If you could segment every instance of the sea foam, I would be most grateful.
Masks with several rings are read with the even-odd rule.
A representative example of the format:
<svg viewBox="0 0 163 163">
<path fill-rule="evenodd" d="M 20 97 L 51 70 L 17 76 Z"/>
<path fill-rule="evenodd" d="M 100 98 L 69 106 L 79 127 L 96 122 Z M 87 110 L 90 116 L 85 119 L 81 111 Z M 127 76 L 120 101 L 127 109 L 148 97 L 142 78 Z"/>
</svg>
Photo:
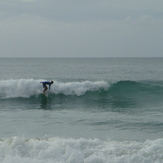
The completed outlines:
<svg viewBox="0 0 163 163">
<path fill-rule="evenodd" d="M 0 98 L 16 98 L 18 97 L 29 98 L 29 97 L 37 95 L 43 92 L 43 88 L 41 83 L 40 82 L 45 80 L 41 79 L 37 80 L 31 79 L 12 79 L 10 80 L 1 80 L 0 83 Z M 77 82 L 70 82 L 64 83 L 56 81 L 53 82 L 55 83 L 51 86 L 51 90 L 49 91 L 50 90 L 46 91 L 55 94 L 74 95 L 75 95 L 79 96 L 84 94 L 88 91 L 96 91 L 102 89 L 107 89 L 108 87 L 108 83 L 103 81 L 97 81 L 93 82 L 89 81 Z"/>
<path fill-rule="evenodd" d="M 49 137 L 41 138 L 29 138 L 14 137 L 6 139 L 0 139 L 0 162 L 3 163 L 59 163 L 118 163 L 162 163 L 163 157 L 163 139 L 151 140 L 146 140 L 145 142 L 127 141 L 114 141 L 110 140 L 106 141 L 102 141 L 98 139 L 91 139 L 79 138 L 81 139 L 67 138 L 68 139 L 58 137 L 48 138 Z"/>
</svg>

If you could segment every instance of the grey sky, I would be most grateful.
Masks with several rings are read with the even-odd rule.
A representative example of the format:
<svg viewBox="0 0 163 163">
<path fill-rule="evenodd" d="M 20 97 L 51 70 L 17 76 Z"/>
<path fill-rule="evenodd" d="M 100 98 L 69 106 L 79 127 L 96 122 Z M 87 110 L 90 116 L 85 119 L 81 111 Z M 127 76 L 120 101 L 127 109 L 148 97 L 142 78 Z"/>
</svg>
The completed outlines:
<svg viewBox="0 0 163 163">
<path fill-rule="evenodd" d="M 163 57 L 163 0 L 86 0 L 0 0 L 0 57 Z"/>
</svg>

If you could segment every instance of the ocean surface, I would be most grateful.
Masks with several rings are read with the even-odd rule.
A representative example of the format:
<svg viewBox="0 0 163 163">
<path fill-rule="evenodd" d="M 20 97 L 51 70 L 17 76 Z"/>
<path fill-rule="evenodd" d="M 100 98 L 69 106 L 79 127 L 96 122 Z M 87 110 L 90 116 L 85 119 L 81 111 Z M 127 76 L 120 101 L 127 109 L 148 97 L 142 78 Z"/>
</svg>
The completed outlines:
<svg viewBox="0 0 163 163">
<path fill-rule="evenodd" d="M 0 61 L 0 163 L 99 163 L 163 163 L 163 58 L 65 58 L 51 58 L 47 59 L 41 58 L 31 58 L 25 59 L 17 58 L 13 59 L 1 58 Z M 54 83 L 46 93 L 46 97 L 42 95 L 43 89 L 41 82 L 54 80 Z"/>
</svg>

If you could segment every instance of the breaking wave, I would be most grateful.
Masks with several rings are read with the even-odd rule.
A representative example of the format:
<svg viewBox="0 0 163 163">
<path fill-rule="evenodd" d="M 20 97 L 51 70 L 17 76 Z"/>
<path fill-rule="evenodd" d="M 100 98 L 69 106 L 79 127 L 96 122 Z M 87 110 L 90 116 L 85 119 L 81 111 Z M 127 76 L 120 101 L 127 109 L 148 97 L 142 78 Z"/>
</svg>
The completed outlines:
<svg viewBox="0 0 163 163">
<path fill-rule="evenodd" d="M 42 138 L 31 138 L 11 137 L 13 138 L 0 139 L 0 163 L 19 163 L 17 162 L 25 163 L 48 163 L 57 162 L 64 163 L 68 162 L 75 163 L 83 163 L 81 162 L 90 163 L 98 163 L 96 162 L 105 163 L 124 163 L 128 162 L 137 163 L 143 163 L 145 162 L 152 163 L 154 162 L 161 163 L 163 159 L 163 139 L 149 140 L 144 141 L 146 142 L 126 141 L 116 141 L 110 140 L 106 141 L 102 141 L 98 139 L 88 139 L 82 138 L 78 139 L 70 138 L 64 139 L 66 138 L 54 137 L 50 138 L 46 137 Z"/>
<path fill-rule="evenodd" d="M 87 99 L 90 99 L 90 104 L 97 103 L 95 104 L 104 103 L 113 107 L 135 107 L 135 106 L 148 104 L 155 105 L 162 104 L 163 92 L 163 81 L 121 81 L 110 83 L 112 82 L 101 81 L 97 81 L 91 82 L 93 81 L 73 82 L 66 82 L 66 83 L 55 81 L 53 85 L 51 86 L 51 90 L 46 92 L 48 97 L 52 99 L 62 98 L 63 99 L 75 100 L 80 103 Z M 38 79 L 40 80 L 28 79 L 19 79 L 15 80 L 0 80 L 0 99 L 17 99 L 21 98 L 34 99 L 38 99 L 43 90 L 42 84 L 40 82 L 44 80 Z"/>
<path fill-rule="evenodd" d="M 20 79 L 16 80 L 10 79 L 12 80 L 1 80 L 0 83 L 0 98 L 18 98 L 20 97 L 25 98 L 29 98 L 32 96 L 36 96 L 41 93 L 42 93 L 43 89 L 42 85 L 40 82 L 44 80 L 25 79 Z M 86 92 L 91 91 L 100 91 L 101 89 L 106 90 L 108 89 L 109 85 L 107 82 L 102 81 L 90 82 L 92 81 L 74 82 L 70 82 L 64 83 L 56 81 L 55 81 L 53 85 L 51 86 L 51 90 L 46 92 L 48 93 L 55 94 L 55 95 L 59 94 L 70 95 L 75 95 L 80 96 L 85 94 Z"/>
</svg>

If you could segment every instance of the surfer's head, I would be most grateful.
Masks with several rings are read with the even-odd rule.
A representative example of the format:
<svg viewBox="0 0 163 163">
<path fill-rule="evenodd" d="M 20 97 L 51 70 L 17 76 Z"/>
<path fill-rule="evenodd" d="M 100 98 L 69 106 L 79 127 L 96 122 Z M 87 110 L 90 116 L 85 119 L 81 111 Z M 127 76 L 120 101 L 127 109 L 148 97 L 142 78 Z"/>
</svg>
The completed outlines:
<svg viewBox="0 0 163 163">
<path fill-rule="evenodd" d="M 55 82 L 51 81 L 51 85 L 52 84 Z"/>
</svg>

